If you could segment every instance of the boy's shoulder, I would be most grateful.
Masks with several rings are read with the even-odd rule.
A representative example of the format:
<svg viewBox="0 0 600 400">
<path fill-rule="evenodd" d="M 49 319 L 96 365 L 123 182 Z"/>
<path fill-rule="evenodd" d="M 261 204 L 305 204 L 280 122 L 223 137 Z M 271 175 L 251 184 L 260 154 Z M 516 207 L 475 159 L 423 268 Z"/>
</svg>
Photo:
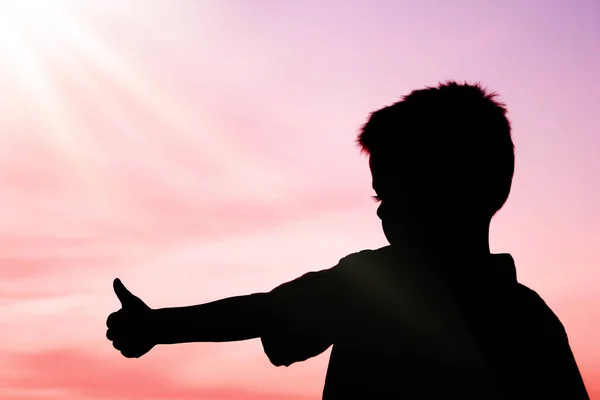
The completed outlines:
<svg viewBox="0 0 600 400">
<path fill-rule="evenodd" d="M 542 297 L 534 290 L 518 282 L 517 287 L 517 300 L 522 311 L 528 310 L 527 316 L 530 322 L 534 322 L 535 325 L 539 327 L 550 327 L 562 333 L 566 334 L 565 328 L 557 315 Z"/>
<path fill-rule="evenodd" d="M 392 246 L 388 245 L 380 248 L 374 249 L 364 249 L 360 251 L 353 253 L 347 255 L 339 260 L 340 265 L 358 265 L 364 265 L 363 262 L 373 261 L 377 260 L 381 260 L 391 256 L 392 252 Z"/>
<path fill-rule="evenodd" d="M 392 267 L 392 269 L 397 270 L 399 265 L 406 264 L 398 261 L 392 246 L 388 245 L 380 248 L 372 249 L 364 249 L 347 255 L 340 259 L 337 265 L 330 269 L 332 277 L 341 275 L 346 276 L 350 274 L 354 276 L 372 275 L 376 270 L 376 273 L 383 273 L 384 270 L 388 270 Z"/>
</svg>

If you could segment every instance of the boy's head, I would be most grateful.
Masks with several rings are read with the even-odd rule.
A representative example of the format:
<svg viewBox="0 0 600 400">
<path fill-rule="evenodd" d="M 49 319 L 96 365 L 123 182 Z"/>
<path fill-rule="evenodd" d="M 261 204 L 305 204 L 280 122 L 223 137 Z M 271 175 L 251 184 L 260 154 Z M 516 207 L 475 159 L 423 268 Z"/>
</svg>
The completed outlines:
<svg viewBox="0 0 600 400">
<path fill-rule="evenodd" d="M 394 104 L 372 113 L 357 138 L 357 143 L 363 153 L 368 154 L 373 181 L 373 187 L 381 204 L 377 212 L 384 224 L 408 225 L 412 229 L 419 227 L 429 230 L 436 226 L 461 224 L 465 227 L 489 223 L 494 214 L 503 206 L 509 195 L 514 171 L 514 147 L 511 136 L 511 128 L 504 105 L 496 100 L 496 94 L 488 92 L 478 84 L 473 85 L 448 82 L 436 86 L 413 91 Z"/>
</svg>

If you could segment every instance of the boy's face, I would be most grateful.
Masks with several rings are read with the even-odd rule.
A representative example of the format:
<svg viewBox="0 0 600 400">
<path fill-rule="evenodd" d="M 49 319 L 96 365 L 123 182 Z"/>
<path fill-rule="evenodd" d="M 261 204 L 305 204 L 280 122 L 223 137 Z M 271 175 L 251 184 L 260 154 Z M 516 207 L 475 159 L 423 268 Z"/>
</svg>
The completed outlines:
<svg viewBox="0 0 600 400">
<path fill-rule="evenodd" d="M 424 235 L 431 231 L 434 226 L 441 223 L 437 214 L 434 199 L 428 186 L 426 177 L 415 176 L 414 171 L 409 171 L 405 174 L 389 174 L 389 169 L 380 163 L 378 158 L 371 155 L 369 162 L 372 178 L 372 186 L 380 201 L 377 213 L 382 222 L 382 227 L 388 241 L 392 244 L 402 241 L 403 242 L 424 239 Z"/>
</svg>

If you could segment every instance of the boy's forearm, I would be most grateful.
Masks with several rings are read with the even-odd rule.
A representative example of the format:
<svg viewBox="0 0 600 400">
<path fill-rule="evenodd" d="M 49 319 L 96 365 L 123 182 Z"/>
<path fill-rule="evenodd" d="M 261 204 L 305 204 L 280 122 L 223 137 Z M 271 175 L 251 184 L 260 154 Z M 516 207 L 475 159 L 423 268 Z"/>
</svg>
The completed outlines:
<svg viewBox="0 0 600 400">
<path fill-rule="evenodd" d="M 251 295 L 232 297 L 209 303 L 185 307 L 163 308 L 154 310 L 154 322 L 155 336 L 157 344 L 170 344 L 196 342 L 217 342 L 240 341 L 260 337 L 264 326 L 268 321 L 267 293 L 257 293 Z"/>
</svg>

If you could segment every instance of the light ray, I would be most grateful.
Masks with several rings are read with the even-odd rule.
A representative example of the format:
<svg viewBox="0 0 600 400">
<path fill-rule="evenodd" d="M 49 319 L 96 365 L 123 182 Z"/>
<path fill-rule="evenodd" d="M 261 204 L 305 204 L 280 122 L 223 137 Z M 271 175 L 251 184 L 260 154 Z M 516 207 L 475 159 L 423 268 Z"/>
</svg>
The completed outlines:
<svg viewBox="0 0 600 400">
<path fill-rule="evenodd" d="M 282 181 L 284 177 L 272 168 L 242 152 L 232 140 L 228 140 L 225 135 L 218 135 L 214 132 L 204 134 L 201 130 L 214 126 L 210 117 L 201 110 L 189 110 L 182 104 L 175 101 L 167 92 L 152 84 L 156 80 L 149 77 L 140 66 L 133 67 L 123 61 L 125 58 L 117 54 L 116 50 L 109 48 L 83 27 L 72 24 L 64 27 L 71 32 L 68 36 L 77 42 L 77 47 L 83 50 L 90 59 L 107 70 L 114 79 L 125 88 L 131 92 L 133 96 L 137 100 L 153 114 L 161 117 L 172 129 L 172 134 L 180 133 L 184 135 L 183 139 L 195 148 L 206 149 L 204 156 L 210 159 L 216 164 L 231 170 L 232 174 L 246 175 L 250 173 L 265 183 Z"/>
<path fill-rule="evenodd" d="M 201 152 L 201 156 L 244 186 L 256 196 L 266 199 L 277 197 L 277 189 L 288 180 L 284 171 L 275 169 L 267 162 L 243 151 L 233 139 L 219 133 L 219 121 L 201 109 L 191 109 L 175 99 L 169 92 L 161 88 L 149 73 L 123 55 L 116 46 L 111 46 L 78 18 L 74 8 L 70 8 L 66 2 L 37 0 L 0 1 L 0 23 L 4 39 L 0 43 L 5 59 L 10 62 L 20 84 L 26 85 L 30 94 L 45 112 L 45 116 L 52 124 L 52 133 L 44 132 L 45 140 L 50 134 L 52 143 L 66 153 L 86 182 L 96 182 L 102 178 L 93 169 L 90 162 L 95 151 L 93 136 L 85 127 L 84 121 L 69 109 L 69 103 L 52 79 L 36 51 L 52 55 L 78 54 L 91 61 L 98 71 L 102 71 L 152 116 L 165 123 L 169 130 L 169 135 Z M 128 135 L 128 141 L 144 142 L 144 132 L 137 131 L 123 113 L 111 106 L 109 100 L 95 97 L 96 106 L 120 124 L 119 129 Z M 93 92 L 84 94 L 88 97 L 99 90 L 92 82 L 85 83 L 85 71 L 75 72 L 78 66 L 72 66 L 71 72 L 78 77 L 78 84 Z M 164 7 L 164 2 L 137 3 L 137 7 Z M 192 184 L 180 174 L 181 186 Z M 81 8 L 86 6 L 84 2 L 70 4 Z M 116 14 L 105 13 L 105 17 L 114 18 Z"/>
<path fill-rule="evenodd" d="M 71 112 L 69 99 L 61 92 L 59 84 L 53 80 L 48 68 L 44 63 L 42 52 L 45 43 L 59 42 L 63 39 L 57 27 L 68 22 L 68 14 L 60 1 L 53 2 L 38 0 L 22 0 L 16 1 L 6 0 L 0 2 L 0 61 L 8 66 L 15 79 L 16 90 L 26 90 L 29 105 L 34 113 L 31 117 L 44 130 L 29 134 L 36 134 L 34 140 L 39 140 L 64 155 L 73 168 L 73 172 L 77 174 L 86 190 L 93 191 L 95 196 L 102 196 L 97 183 L 99 178 L 92 161 L 94 144 L 91 135 L 86 135 L 86 126 L 79 116 Z"/>
</svg>

